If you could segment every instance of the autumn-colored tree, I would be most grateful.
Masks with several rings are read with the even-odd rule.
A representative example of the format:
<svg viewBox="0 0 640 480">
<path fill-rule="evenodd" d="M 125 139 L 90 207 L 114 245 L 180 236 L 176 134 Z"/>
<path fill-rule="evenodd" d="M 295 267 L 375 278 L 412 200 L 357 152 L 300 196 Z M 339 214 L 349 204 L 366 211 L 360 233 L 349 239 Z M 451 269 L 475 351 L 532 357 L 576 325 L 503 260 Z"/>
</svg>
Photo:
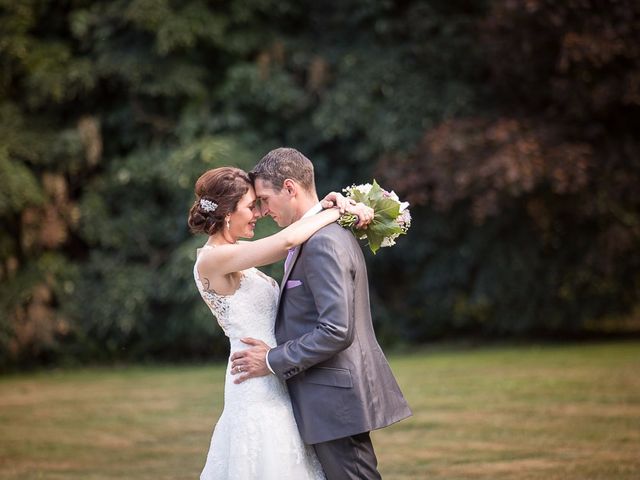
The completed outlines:
<svg viewBox="0 0 640 480">
<path fill-rule="evenodd" d="M 377 169 L 411 201 L 447 215 L 466 215 L 473 223 L 456 241 L 475 255 L 470 270 L 495 282 L 493 288 L 479 281 L 458 289 L 458 309 L 465 325 L 475 324 L 467 314 L 478 306 L 482 312 L 482 320 L 476 328 L 506 331 L 582 331 L 585 326 L 604 325 L 617 316 L 637 316 L 640 300 L 640 140 L 637 134 L 640 117 L 640 4 L 632 1 L 583 1 L 551 2 L 542 0 L 516 1 L 494 1 L 479 35 L 486 59 L 487 83 L 486 107 L 481 115 L 448 119 L 426 132 L 419 146 L 409 155 L 390 155 L 382 160 Z M 492 236 L 493 245 L 511 259 L 513 271 L 505 270 L 495 256 L 473 246 L 473 239 L 480 231 Z M 510 295 L 516 285 L 528 285 L 517 294 Z M 520 258 L 511 257 L 520 249 Z"/>
</svg>

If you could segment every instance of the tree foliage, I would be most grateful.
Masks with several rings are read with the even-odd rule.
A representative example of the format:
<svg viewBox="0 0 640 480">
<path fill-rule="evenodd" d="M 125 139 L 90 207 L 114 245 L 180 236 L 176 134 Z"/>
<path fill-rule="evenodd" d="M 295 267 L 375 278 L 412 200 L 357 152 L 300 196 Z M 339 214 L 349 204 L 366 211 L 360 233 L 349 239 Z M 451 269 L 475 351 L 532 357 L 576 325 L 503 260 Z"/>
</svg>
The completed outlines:
<svg viewBox="0 0 640 480">
<path fill-rule="evenodd" d="M 638 47 L 640 9 L 635 2 L 494 2 L 479 35 L 487 60 L 488 106 L 471 116 L 448 119 L 426 133 L 411 155 L 389 155 L 379 163 L 379 170 L 415 203 L 425 205 L 447 217 L 462 215 L 471 221 L 452 239 L 458 249 L 469 251 L 468 261 L 454 260 L 466 266 L 461 278 L 434 278 L 438 273 L 429 274 L 432 259 L 424 256 L 420 269 L 436 288 L 433 295 L 438 308 L 451 313 L 464 328 L 506 332 L 577 332 L 618 315 L 627 315 L 638 307 L 640 287 L 640 198 L 637 187 L 640 181 L 640 147 L 635 126 L 640 119 L 640 51 Z M 413 302 L 421 303 L 422 291 L 414 293 Z M 418 329 L 428 336 L 428 325 Z"/>
<path fill-rule="evenodd" d="M 417 341 L 459 331 L 508 333 L 574 331 L 618 313 L 625 316 L 637 306 L 638 276 L 638 144 L 631 126 L 637 121 L 640 86 L 638 63 L 638 9 L 632 1 L 593 2 L 409 0 L 289 1 L 116 0 L 111 1 L 1 0 L 0 5 L 0 271 L 0 366 L 78 359 L 206 358 L 225 353 L 225 341 L 198 297 L 190 275 L 196 246 L 204 241 L 189 235 L 185 221 L 195 179 L 205 169 L 227 164 L 250 168 L 269 148 L 294 145 L 314 160 L 320 192 L 377 178 L 385 188 L 393 188 L 413 202 L 413 227 L 397 246 L 370 260 L 373 311 L 383 340 Z M 265 220 L 261 234 L 274 230 Z"/>
</svg>

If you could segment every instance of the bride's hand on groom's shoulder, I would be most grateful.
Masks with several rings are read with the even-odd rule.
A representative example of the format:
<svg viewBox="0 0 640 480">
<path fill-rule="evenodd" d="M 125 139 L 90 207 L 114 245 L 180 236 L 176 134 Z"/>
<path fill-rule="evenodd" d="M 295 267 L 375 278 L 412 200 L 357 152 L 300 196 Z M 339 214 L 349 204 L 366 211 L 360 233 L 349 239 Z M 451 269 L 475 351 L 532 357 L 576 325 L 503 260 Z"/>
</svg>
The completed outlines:
<svg viewBox="0 0 640 480">
<path fill-rule="evenodd" d="M 237 384 L 241 383 L 248 379 L 267 375 L 271 373 L 266 364 L 266 356 L 271 347 L 261 340 L 250 338 L 243 338 L 240 340 L 251 348 L 233 353 L 231 357 L 231 375 L 240 375 L 233 382 Z"/>
<path fill-rule="evenodd" d="M 348 198 L 337 192 L 330 192 L 321 200 L 321 204 L 323 209 L 334 208 L 334 207 L 339 209 L 340 213 L 345 213 L 349 205 L 356 204 L 353 200 Z"/>
</svg>

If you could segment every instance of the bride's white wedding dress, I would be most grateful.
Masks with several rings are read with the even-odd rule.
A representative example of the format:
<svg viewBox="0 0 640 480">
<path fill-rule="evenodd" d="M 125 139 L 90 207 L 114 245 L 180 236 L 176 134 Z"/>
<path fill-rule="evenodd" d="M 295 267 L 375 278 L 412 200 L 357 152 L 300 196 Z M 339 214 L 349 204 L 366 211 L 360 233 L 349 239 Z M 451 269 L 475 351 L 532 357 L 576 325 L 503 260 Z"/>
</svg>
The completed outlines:
<svg viewBox="0 0 640 480">
<path fill-rule="evenodd" d="M 313 449 L 303 443 L 299 434 L 285 384 L 273 374 L 248 380 L 240 384 L 234 384 L 229 361 L 225 378 L 224 409 L 215 427 L 205 465 L 200 480 L 242 480 L 325 479 L 324 474 Z M 199 278 L 196 259 L 194 275 L 199 292 L 217 319 L 226 336 L 230 339 L 230 352 L 249 348 L 239 340 L 244 337 L 260 339 L 272 347 L 276 345 L 274 328 L 279 292 L 277 282 L 254 268 L 243 271 L 239 288 L 231 295 L 219 295 L 205 288 Z M 204 248 L 215 248 L 205 244 Z"/>
</svg>

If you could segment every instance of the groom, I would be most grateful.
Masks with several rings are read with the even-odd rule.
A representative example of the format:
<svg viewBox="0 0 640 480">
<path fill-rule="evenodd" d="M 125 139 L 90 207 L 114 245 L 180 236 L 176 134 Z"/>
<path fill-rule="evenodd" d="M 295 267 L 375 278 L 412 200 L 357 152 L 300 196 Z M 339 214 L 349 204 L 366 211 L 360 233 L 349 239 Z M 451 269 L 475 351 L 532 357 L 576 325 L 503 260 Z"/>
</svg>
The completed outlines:
<svg viewBox="0 0 640 480">
<path fill-rule="evenodd" d="M 278 347 L 272 348 L 257 339 L 242 339 L 252 347 L 232 355 L 232 374 L 242 373 L 235 382 L 273 373 L 287 382 L 295 417 L 303 440 L 314 447 L 328 480 L 359 479 L 380 479 L 376 458 L 369 434 L 371 430 L 384 427 L 408 417 L 411 413 L 377 341 L 371 319 L 367 273 L 362 250 L 352 233 L 335 223 L 322 228 L 305 243 L 290 252 L 286 260 L 275 330 Z M 270 215 L 281 228 L 317 211 L 318 198 L 315 189 L 313 165 L 303 154 L 293 148 L 278 148 L 268 153 L 250 173 L 264 215 Z"/>
</svg>

